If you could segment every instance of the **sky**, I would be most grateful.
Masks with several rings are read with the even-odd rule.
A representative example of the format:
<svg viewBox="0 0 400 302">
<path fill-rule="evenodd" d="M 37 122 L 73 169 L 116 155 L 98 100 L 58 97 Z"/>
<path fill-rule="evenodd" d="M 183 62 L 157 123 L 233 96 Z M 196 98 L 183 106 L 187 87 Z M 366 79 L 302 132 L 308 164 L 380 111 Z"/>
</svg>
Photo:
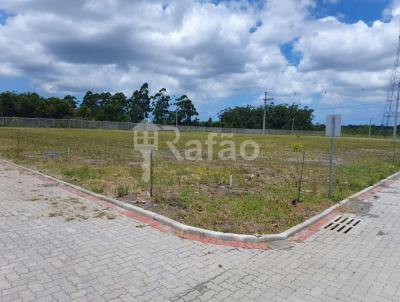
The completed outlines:
<svg viewBox="0 0 400 302">
<path fill-rule="evenodd" d="M 324 123 L 326 114 L 342 114 L 344 124 L 367 124 L 371 119 L 374 124 L 380 124 L 400 32 L 400 0 L 134 0 L 76 0 L 64 1 L 42 0 L 0 0 L 0 91 L 34 91 L 46 96 L 61 96 L 72 94 L 81 99 L 87 90 L 98 91 L 123 92 L 129 96 L 144 82 L 148 82 L 153 93 L 164 87 L 173 95 L 187 94 L 194 102 L 203 121 L 211 117 L 215 120 L 222 109 L 246 104 L 261 105 L 265 90 L 274 98 L 274 103 L 294 103 L 315 109 L 315 122 Z"/>
</svg>

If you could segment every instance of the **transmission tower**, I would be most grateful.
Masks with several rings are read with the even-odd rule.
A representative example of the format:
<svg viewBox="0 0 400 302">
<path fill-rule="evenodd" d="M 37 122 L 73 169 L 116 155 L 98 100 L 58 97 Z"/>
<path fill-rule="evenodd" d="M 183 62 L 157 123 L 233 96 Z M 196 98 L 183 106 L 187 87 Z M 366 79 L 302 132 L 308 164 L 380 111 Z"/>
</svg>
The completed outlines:
<svg viewBox="0 0 400 302">
<path fill-rule="evenodd" d="M 398 96 L 398 91 L 400 88 L 399 84 L 400 82 L 400 35 L 398 45 L 395 61 L 393 65 L 392 73 L 391 77 L 390 84 L 387 94 L 383 118 L 382 123 L 384 130 L 388 128 L 394 122 L 394 118 L 396 114 L 395 110 Z"/>
</svg>

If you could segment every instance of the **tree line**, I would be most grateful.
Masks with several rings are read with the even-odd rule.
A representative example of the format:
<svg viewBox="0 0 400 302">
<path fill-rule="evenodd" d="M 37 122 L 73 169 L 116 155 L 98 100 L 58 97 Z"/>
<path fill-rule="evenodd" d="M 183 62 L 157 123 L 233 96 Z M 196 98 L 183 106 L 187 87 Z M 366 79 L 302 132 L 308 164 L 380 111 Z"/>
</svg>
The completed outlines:
<svg viewBox="0 0 400 302">
<path fill-rule="evenodd" d="M 222 110 L 218 115 L 218 120 L 214 121 L 210 118 L 206 121 L 199 121 L 198 113 L 192 101 L 186 94 L 174 99 L 170 96 L 165 88 L 160 89 L 157 93 L 151 96 L 148 83 L 144 83 L 140 88 L 134 91 L 131 97 L 127 97 L 123 92 L 113 93 L 108 92 L 96 93 L 88 90 L 80 103 L 74 96 L 68 95 L 63 98 L 51 97 L 45 98 L 35 93 L 24 93 L 6 92 L 0 93 L 0 116 L 7 117 L 48 118 L 75 118 L 102 121 L 132 122 L 136 123 L 146 119 L 158 124 L 167 124 L 174 125 L 177 119 L 178 125 L 191 125 L 211 127 L 245 128 L 256 129 L 261 129 L 263 122 L 263 106 L 239 106 Z M 272 129 L 291 129 L 293 125 L 296 130 L 313 130 L 313 109 L 306 107 L 302 108 L 298 105 L 278 104 L 269 104 L 266 108 L 266 127 Z"/>
<path fill-rule="evenodd" d="M 73 96 L 66 96 L 62 99 L 54 97 L 44 98 L 35 93 L 25 93 L 19 94 L 12 92 L 4 92 L 0 94 L 0 116 L 9 117 L 24 117 L 33 118 L 37 117 L 42 118 L 71 118 L 75 116 L 76 100 Z"/>
<path fill-rule="evenodd" d="M 295 104 L 290 105 L 286 104 L 272 104 L 274 103 L 266 105 L 266 129 L 291 129 L 293 128 L 299 130 L 313 130 L 313 123 L 312 123 L 314 116 L 313 114 L 314 110 L 307 107 L 301 108 Z M 235 128 L 259 129 L 263 127 L 263 122 L 264 106 L 254 106 L 249 105 L 245 106 L 240 106 L 226 109 L 219 113 L 220 124 L 224 127 Z"/>
<path fill-rule="evenodd" d="M 127 97 L 124 93 L 120 92 L 113 94 L 109 92 L 95 93 L 88 91 L 84 96 L 79 106 L 77 100 L 74 96 L 68 95 L 63 98 L 58 98 L 54 97 L 46 98 L 42 97 L 35 93 L 23 93 L 19 94 L 12 92 L 6 92 L 0 93 L 0 116 L 15 117 L 38 118 L 79 118 L 91 120 L 106 121 L 129 122 L 138 123 L 145 119 L 151 117 L 153 122 L 159 124 L 175 124 L 176 118 L 179 125 L 191 125 L 198 122 L 198 113 L 192 101 L 187 95 L 183 95 L 175 99 L 173 103 L 165 88 L 160 89 L 155 95 L 150 95 L 149 85 L 145 82 L 138 90 L 134 91 L 131 97 Z"/>
</svg>

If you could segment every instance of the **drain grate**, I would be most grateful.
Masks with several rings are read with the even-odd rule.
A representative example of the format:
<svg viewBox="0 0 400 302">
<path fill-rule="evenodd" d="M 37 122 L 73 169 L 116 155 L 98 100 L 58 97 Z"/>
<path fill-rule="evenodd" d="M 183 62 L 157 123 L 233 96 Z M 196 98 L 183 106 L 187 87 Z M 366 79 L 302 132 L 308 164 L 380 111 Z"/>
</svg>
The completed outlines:
<svg viewBox="0 0 400 302">
<path fill-rule="evenodd" d="M 326 229 L 332 231 L 340 232 L 346 234 L 349 232 L 361 222 L 361 220 L 353 217 L 339 216 L 324 227 L 324 229 Z"/>
</svg>

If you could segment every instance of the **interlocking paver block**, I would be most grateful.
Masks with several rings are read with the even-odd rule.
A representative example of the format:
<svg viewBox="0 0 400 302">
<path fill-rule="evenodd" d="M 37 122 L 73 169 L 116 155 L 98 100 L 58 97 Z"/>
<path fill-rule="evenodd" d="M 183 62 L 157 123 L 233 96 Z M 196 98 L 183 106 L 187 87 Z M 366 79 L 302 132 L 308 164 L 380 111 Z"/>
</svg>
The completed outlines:
<svg viewBox="0 0 400 302">
<path fill-rule="evenodd" d="M 0 167 L 0 301 L 204 301 L 400 301 L 400 238 L 397 231 L 400 227 L 400 181 L 396 180 L 382 191 L 367 195 L 371 203 L 370 212 L 357 217 L 363 221 L 347 235 L 322 229 L 302 243 L 286 244 L 287 249 L 263 251 L 206 244 L 182 239 L 149 226 L 139 227 L 142 223 L 123 215 L 116 209 L 108 209 L 75 195 L 59 186 L 46 186 L 47 181 L 2 163 Z M 102 215 L 94 216 L 100 211 L 114 215 L 112 220 Z"/>
</svg>

